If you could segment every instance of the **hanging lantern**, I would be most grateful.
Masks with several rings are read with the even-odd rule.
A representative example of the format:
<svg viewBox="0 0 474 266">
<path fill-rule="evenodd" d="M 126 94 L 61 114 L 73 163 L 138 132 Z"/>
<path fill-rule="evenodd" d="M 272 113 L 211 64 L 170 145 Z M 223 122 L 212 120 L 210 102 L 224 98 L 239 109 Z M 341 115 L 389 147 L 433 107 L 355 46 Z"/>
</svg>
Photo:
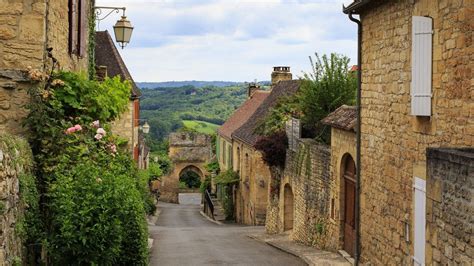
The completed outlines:
<svg viewBox="0 0 474 266">
<path fill-rule="evenodd" d="M 134 28 L 129 21 L 126 16 L 122 16 L 120 20 L 118 20 L 116 24 L 114 26 L 114 30 L 116 41 L 117 42 L 118 42 L 122 49 L 130 42 L 131 36 Z"/>
</svg>

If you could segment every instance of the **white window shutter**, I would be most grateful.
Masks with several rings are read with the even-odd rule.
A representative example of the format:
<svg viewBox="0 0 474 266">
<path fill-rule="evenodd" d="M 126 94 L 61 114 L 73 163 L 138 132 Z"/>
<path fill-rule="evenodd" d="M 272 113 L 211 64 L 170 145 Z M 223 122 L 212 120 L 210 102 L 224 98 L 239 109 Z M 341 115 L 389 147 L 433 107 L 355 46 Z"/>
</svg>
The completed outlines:
<svg viewBox="0 0 474 266">
<path fill-rule="evenodd" d="M 433 35 L 432 19 L 428 17 L 414 16 L 412 19 L 412 71 L 411 94 L 411 114 L 417 116 L 431 116 L 432 80 L 432 33 Z"/>
</svg>

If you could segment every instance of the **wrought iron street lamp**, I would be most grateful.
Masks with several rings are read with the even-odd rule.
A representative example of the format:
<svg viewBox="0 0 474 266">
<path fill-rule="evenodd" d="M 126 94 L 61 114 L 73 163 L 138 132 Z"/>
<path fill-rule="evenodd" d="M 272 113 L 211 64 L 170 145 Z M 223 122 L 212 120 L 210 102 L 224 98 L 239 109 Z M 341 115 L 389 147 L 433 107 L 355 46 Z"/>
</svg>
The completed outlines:
<svg viewBox="0 0 474 266">
<path fill-rule="evenodd" d="M 125 15 L 126 7 L 111 7 L 97 6 L 94 7 L 96 16 L 96 20 L 99 22 L 103 20 L 107 17 L 114 12 L 119 13 L 122 9 L 123 13 L 120 20 L 118 20 L 114 26 L 114 31 L 116 42 L 118 42 L 122 50 L 130 41 L 134 27 L 132 25 Z M 111 10 L 105 16 L 101 17 L 103 9 Z"/>
</svg>

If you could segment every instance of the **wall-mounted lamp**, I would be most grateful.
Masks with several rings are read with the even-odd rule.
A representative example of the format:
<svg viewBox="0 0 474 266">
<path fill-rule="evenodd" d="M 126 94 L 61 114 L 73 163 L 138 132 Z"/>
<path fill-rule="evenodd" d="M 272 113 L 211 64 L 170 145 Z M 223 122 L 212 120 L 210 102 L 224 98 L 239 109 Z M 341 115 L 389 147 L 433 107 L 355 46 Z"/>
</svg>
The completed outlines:
<svg viewBox="0 0 474 266">
<path fill-rule="evenodd" d="M 120 20 L 118 20 L 114 26 L 114 31 L 116 42 L 118 42 L 122 49 L 129 43 L 131 38 L 134 27 L 132 25 L 125 15 L 126 7 L 113 7 L 96 6 L 94 9 L 96 13 L 96 20 L 99 22 L 103 20 L 107 17 L 114 12 L 119 13 L 122 9 L 123 13 Z M 100 18 L 103 9 L 112 10 L 104 16 Z"/>
<path fill-rule="evenodd" d="M 148 134 L 150 129 L 150 127 L 148 123 L 146 122 L 145 121 L 144 125 L 141 126 L 142 131 L 144 134 Z"/>
</svg>

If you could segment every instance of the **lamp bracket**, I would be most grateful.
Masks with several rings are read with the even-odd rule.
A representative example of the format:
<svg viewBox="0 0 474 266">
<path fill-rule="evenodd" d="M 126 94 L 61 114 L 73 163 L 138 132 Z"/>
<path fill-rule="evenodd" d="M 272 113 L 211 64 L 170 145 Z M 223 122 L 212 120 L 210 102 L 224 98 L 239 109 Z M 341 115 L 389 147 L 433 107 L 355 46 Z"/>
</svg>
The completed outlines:
<svg viewBox="0 0 474 266">
<path fill-rule="evenodd" d="M 96 17 L 96 21 L 98 21 L 98 22 L 103 20 L 112 14 L 113 12 L 118 13 L 122 10 L 123 14 L 122 16 L 125 16 L 126 7 L 113 7 L 99 6 L 95 6 L 94 8 Z M 103 11 L 104 10 L 110 10 L 109 12 L 102 17 L 99 17 L 102 15 Z"/>
</svg>

